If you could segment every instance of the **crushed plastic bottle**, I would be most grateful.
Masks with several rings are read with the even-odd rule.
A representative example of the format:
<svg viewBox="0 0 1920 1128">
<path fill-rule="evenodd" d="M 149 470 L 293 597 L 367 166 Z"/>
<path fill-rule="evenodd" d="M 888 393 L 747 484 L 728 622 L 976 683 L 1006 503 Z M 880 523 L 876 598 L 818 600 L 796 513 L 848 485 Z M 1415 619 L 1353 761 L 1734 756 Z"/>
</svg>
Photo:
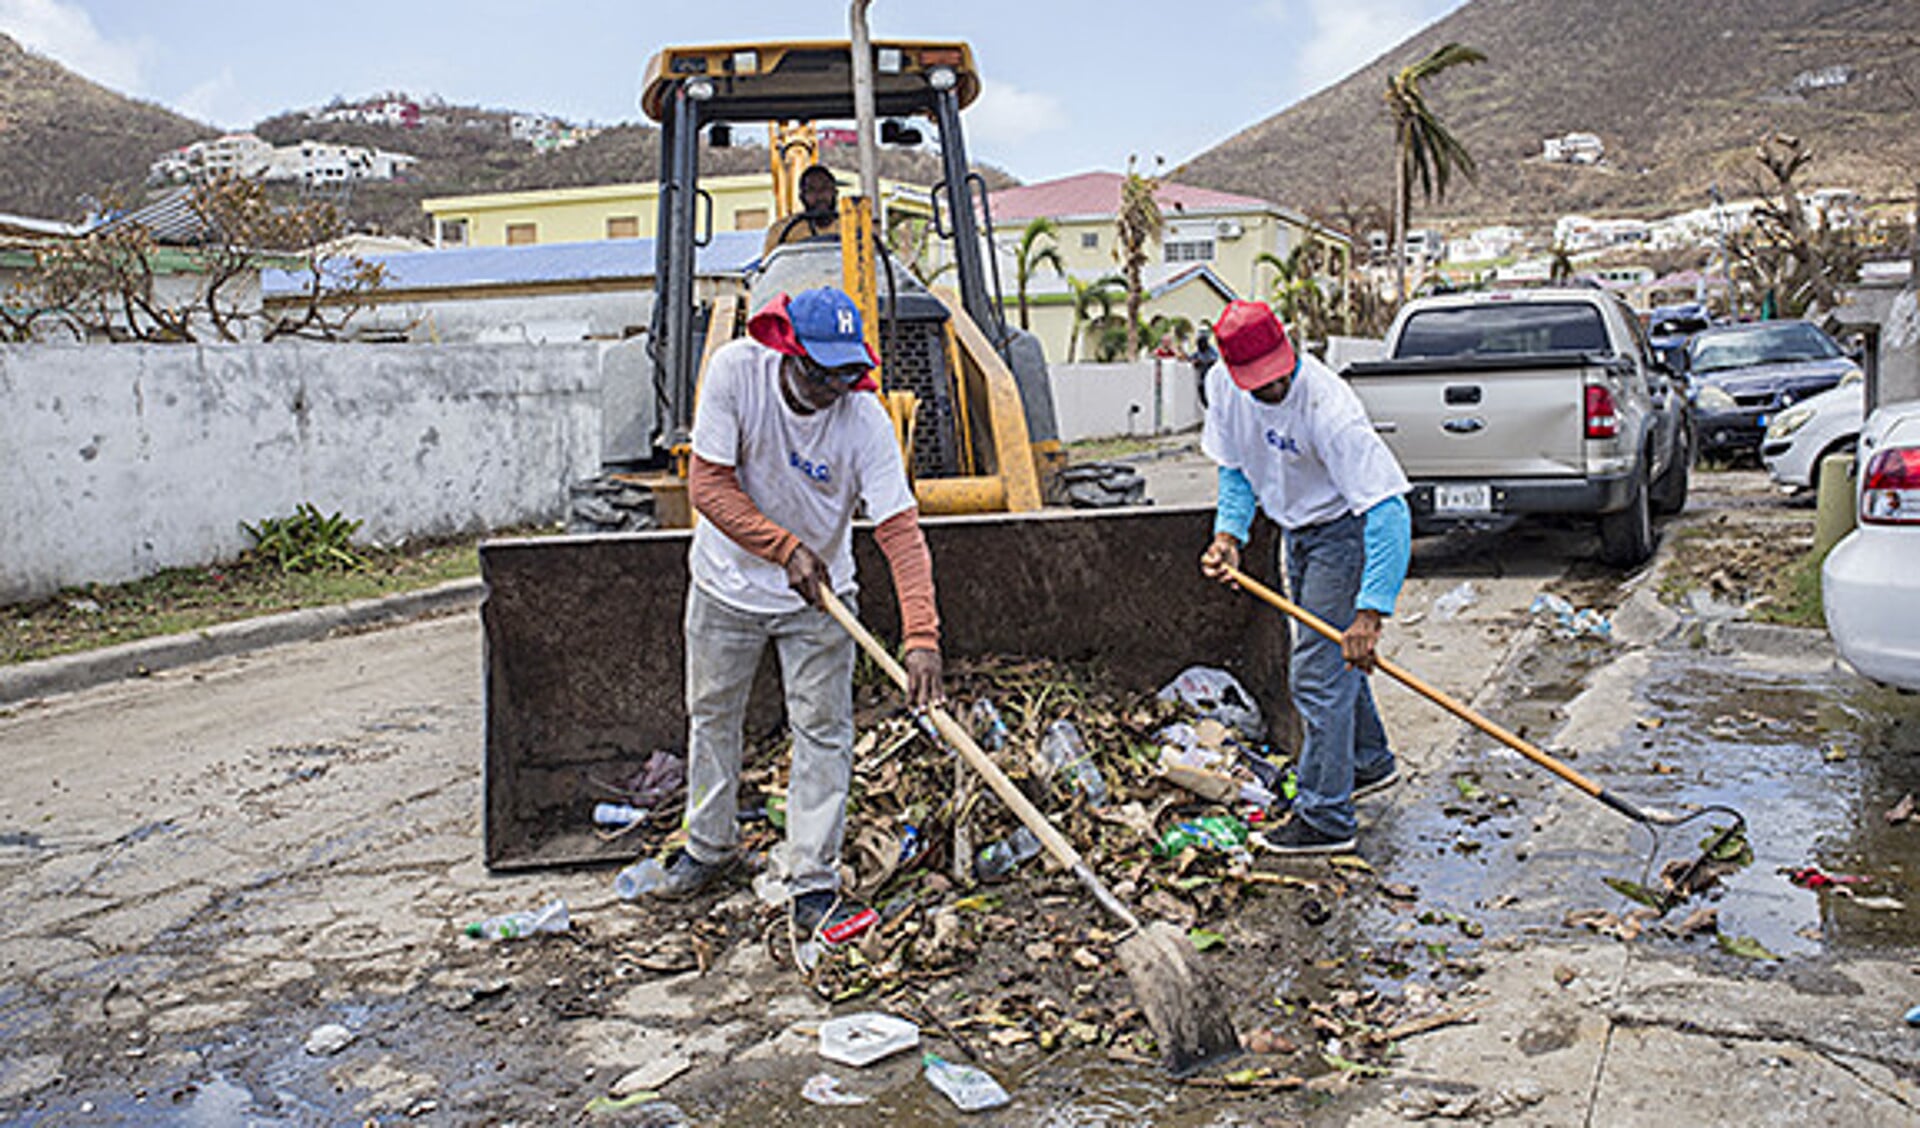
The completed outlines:
<svg viewBox="0 0 1920 1128">
<path fill-rule="evenodd" d="M 1471 581 L 1465 581 L 1442 595 L 1434 601 L 1432 609 L 1437 619 L 1442 621 L 1453 620 L 1463 611 L 1477 602 L 1480 595 Z"/>
<path fill-rule="evenodd" d="M 983 849 L 976 856 L 974 870 L 975 880 L 992 881 L 1006 877 L 1023 863 L 1041 852 L 1042 844 L 1030 830 L 1022 827 L 1006 838 Z"/>
<path fill-rule="evenodd" d="M 1206 849 L 1231 854 L 1245 849 L 1248 839 L 1247 826 L 1239 820 L 1230 816 L 1207 816 L 1177 824 L 1166 832 L 1156 849 L 1163 856 L 1176 856 L 1192 844 Z"/>
<path fill-rule="evenodd" d="M 517 912 L 494 917 L 465 927 L 465 934 L 471 937 L 492 940 L 506 940 L 522 938 L 539 933 L 564 933 L 570 930 L 570 919 L 564 899 L 557 899 L 536 912 Z"/>
<path fill-rule="evenodd" d="M 1077 728 L 1070 720 L 1063 718 L 1048 726 L 1040 745 L 1041 757 L 1049 776 L 1058 777 L 1085 794 L 1090 805 L 1097 807 L 1104 806 L 1108 798 L 1107 784 Z"/>
<path fill-rule="evenodd" d="M 622 870 L 616 875 L 614 883 L 615 891 L 621 899 L 631 901 L 654 891 L 665 881 L 666 876 L 664 868 L 656 857 L 648 857 L 638 861 Z"/>
<path fill-rule="evenodd" d="M 602 802 L 596 804 L 593 810 L 593 820 L 597 825 L 623 828 L 646 820 L 650 813 L 647 809 L 620 803 Z"/>
<path fill-rule="evenodd" d="M 975 700 L 969 711 L 969 720 L 974 737 L 986 751 L 993 752 L 1004 748 L 1010 739 L 1009 729 L 991 699 L 985 696 Z"/>
<path fill-rule="evenodd" d="M 929 1083 L 946 1096 L 962 1111 L 970 1112 L 999 1107 L 1010 1102 L 1010 1096 L 989 1074 L 973 1067 L 949 1062 L 933 1053 L 925 1053 L 923 1057 L 923 1067 Z"/>
</svg>

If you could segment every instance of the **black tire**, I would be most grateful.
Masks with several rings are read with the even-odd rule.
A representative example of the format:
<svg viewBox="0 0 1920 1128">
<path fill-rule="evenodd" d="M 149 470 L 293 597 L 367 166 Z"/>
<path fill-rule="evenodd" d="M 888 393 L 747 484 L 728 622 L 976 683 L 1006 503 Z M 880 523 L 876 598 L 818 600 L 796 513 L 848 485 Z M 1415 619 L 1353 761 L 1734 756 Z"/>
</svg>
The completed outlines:
<svg viewBox="0 0 1920 1128">
<path fill-rule="evenodd" d="M 1652 555 L 1655 545 L 1649 494 L 1644 474 L 1635 475 L 1631 498 L 1621 511 L 1601 516 L 1599 522 L 1602 561 L 1610 565 L 1622 567 L 1636 567 L 1646 562 Z"/>
<path fill-rule="evenodd" d="M 1673 516 L 1684 510 L 1689 492 L 1690 470 L 1694 457 L 1694 446 L 1691 430 L 1686 430 L 1681 437 L 1681 447 L 1665 470 L 1653 484 L 1650 499 L 1653 512 L 1660 516 Z"/>
</svg>

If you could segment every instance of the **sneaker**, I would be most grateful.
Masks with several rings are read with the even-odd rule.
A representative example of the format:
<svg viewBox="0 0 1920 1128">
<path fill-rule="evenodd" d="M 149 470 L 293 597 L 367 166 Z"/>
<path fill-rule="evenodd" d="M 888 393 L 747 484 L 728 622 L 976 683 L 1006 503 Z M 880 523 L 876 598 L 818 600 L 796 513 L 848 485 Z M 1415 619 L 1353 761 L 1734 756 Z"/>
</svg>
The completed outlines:
<svg viewBox="0 0 1920 1128">
<path fill-rule="evenodd" d="M 853 941 L 870 929 L 880 919 L 874 910 L 855 901 L 844 899 L 835 890 L 816 890 L 794 896 L 789 903 L 789 922 L 790 942 L 796 966 L 804 973 L 810 973 L 824 952 Z"/>
<path fill-rule="evenodd" d="M 1357 847 L 1354 837 L 1338 837 L 1322 833 L 1297 816 L 1281 825 L 1265 832 L 1256 832 L 1249 837 L 1255 845 L 1274 853 L 1288 855 L 1331 854 L 1351 852 Z"/>
<path fill-rule="evenodd" d="M 732 857 L 713 863 L 700 861 L 683 847 L 674 853 L 665 867 L 664 879 L 653 890 L 654 895 L 669 900 L 681 900 L 693 897 L 709 888 L 730 869 L 734 861 Z"/>
<path fill-rule="evenodd" d="M 1363 774 L 1356 771 L 1352 793 L 1352 798 L 1356 800 L 1386 790 L 1399 782 L 1397 763 L 1390 764 L 1383 773 L 1376 774 Z"/>
</svg>

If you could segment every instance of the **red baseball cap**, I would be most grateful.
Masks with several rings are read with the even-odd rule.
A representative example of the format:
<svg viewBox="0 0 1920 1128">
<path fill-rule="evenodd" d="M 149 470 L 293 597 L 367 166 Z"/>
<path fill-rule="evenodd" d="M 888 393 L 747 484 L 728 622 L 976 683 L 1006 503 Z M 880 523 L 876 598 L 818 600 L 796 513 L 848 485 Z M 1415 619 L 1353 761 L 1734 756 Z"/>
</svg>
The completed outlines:
<svg viewBox="0 0 1920 1128">
<path fill-rule="evenodd" d="M 1297 354 L 1281 322 L 1268 306 L 1260 302 L 1237 300 L 1229 304 L 1215 323 L 1214 334 L 1220 356 L 1225 362 L 1236 385 L 1245 390 L 1253 390 L 1292 374 L 1297 364 Z"/>
</svg>

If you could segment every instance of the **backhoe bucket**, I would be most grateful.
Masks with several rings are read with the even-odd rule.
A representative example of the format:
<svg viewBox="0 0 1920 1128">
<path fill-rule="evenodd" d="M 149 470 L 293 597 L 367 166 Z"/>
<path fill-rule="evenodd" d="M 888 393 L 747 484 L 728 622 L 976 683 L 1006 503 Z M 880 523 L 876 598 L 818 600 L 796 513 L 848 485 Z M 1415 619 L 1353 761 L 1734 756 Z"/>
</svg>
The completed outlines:
<svg viewBox="0 0 1920 1128">
<path fill-rule="evenodd" d="M 590 814 L 611 781 L 632 777 L 656 749 L 685 749 L 683 618 L 690 532 L 677 530 L 603 536 L 494 540 L 480 545 L 486 661 L 485 861 L 496 871 L 627 860 L 635 849 L 627 840 L 603 841 L 595 832 Z M 947 661 L 991 655 L 1097 661 L 1115 689 L 1151 693 L 1193 663 L 1226 667 L 1255 693 L 1271 723 L 1285 731 L 1286 628 L 1282 619 L 1199 575 L 1197 560 L 1213 532 L 1211 508 L 1147 508 L 928 518 L 923 523 L 934 563 Z M 884 639 L 898 639 L 898 613 L 884 559 L 866 528 L 855 531 L 861 617 Z M 748 732 L 764 732 L 779 722 L 780 706 L 770 653 L 754 690 Z M 1249 561 L 1272 559 L 1268 541 L 1245 554 Z"/>
</svg>

